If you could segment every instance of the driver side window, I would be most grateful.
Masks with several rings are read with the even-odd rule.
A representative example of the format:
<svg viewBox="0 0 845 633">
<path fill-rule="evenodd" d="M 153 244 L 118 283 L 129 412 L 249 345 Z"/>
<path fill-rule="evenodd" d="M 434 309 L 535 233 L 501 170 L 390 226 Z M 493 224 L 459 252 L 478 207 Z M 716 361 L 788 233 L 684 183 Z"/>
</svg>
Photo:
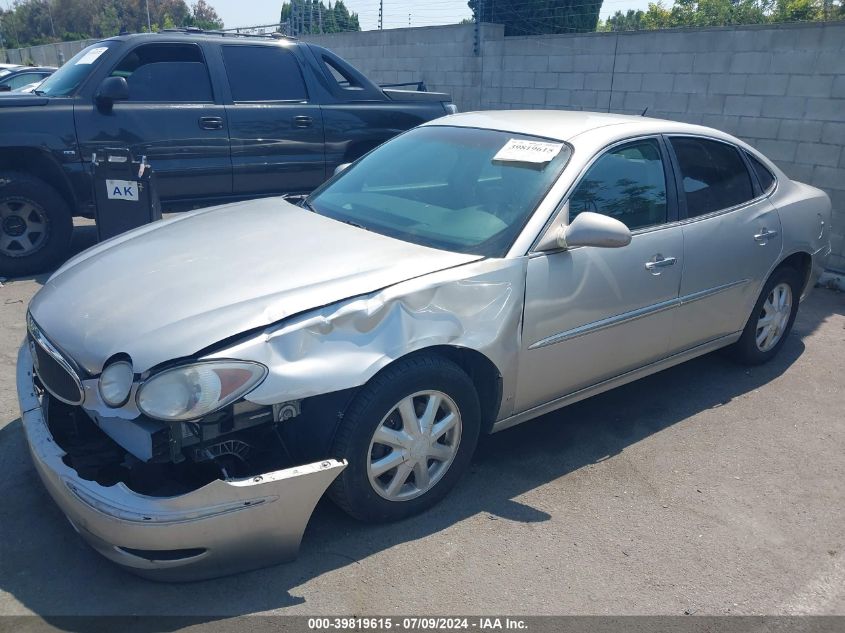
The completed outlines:
<svg viewBox="0 0 845 633">
<path fill-rule="evenodd" d="M 165 44 L 144 44 L 126 55 L 110 75 L 125 77 L 129 88 L 129 100 L 136 102 L 176 102 L 207 103 L 214 102 L 209 75 L 200 48 L 195 44 Z"/>
<path fill-rule="evenodd" d="M 578 184 L 569 199 L 569 223 L 581 212 L 589 211 L 610 216 L 621 221 L 631 230 L 662 224 L 667 221 L 667 192 L 666 177 L 659 144 L 656 139 L 645 139 L 613 148 L 596 160 Z"/>
</svg>

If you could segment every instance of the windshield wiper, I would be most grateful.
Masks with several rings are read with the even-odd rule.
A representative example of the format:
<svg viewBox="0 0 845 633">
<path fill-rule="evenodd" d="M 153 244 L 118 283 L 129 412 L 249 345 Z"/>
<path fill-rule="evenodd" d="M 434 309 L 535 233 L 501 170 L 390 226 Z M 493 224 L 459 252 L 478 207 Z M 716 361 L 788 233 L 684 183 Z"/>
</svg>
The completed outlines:
<svg viewBox="0 0 845 633">
<path fill-rule="evenodd" d="M 35 89 L 31 92 L 37 96 L 42 96 L 45 94 L 47 94 L 43 91 Z"/>
</svg>

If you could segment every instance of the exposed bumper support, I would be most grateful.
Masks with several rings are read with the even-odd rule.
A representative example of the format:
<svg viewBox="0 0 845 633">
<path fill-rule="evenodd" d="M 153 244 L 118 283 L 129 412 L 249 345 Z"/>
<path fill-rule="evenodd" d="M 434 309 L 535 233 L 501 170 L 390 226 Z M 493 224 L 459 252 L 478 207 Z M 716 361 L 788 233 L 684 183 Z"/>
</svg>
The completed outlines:
<svg viewBox="0 0 845 633">
<path fill-rule="evenodd" d="M 288 561 L 296 558 L 304 530 L 316 504 L 330 484 L 345 467 L 345 462 L 329 460 L 268 473 L 242 480 L 215 481 L 184 495 L 163 498 L 140 495 L 121 483 L 107 487 L 80 478 L 61 458 L 66 454 L 53 440 L 33 384 L 32 360 L 29 348 L 25 343 L 19 351 L 17 367 L 17 387 L 24 428 L 35 467 L 48 491 L 77 531 L 101 554 L 134 573 L 157 580 L 187 581 L 214 577 Z"/>
</svg>

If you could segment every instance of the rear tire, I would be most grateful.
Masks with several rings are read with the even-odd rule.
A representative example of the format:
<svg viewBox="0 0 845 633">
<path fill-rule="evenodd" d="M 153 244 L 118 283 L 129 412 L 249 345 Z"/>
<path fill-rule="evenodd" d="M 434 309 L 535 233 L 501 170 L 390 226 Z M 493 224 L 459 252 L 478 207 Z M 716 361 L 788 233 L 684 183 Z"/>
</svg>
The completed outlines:
<svg viewBox="0 0 845 633">
<path fill-rule="evenodd" d="M 417 514 L 437 503 L 452 489 L 468 467 L 478 439 L 480 428 L 480 406 L 474 385 L 465 372 L 453 362 L 434 354 L 416 354 L 400 360 L 380 373 L 362 388 L 344 414 L 333 444 L 332 456 L 348 460 L 349 464 L 328 490 L 332 500 L 348 514 L 362 521 L 394 521 Z"/>
<path fill-rule="evenodd" d="M 44 271 L 51 268 L 64 259 L 69 248 L 73 225 L 70 209 L 65 201 L 54 188 L 42 180 L 27 173 L 7 171 L 0 173 L 0 276 L 17 277 Z"/>
<path fill-rule="evenodd" d="M 797 312 L 801 289 L 801 275 L 792 267 L 783 267 L 775 270 L 766 283 L 745 326 L 741 337 L 729 350 L 734 359 L 743 364 L 750 365 L 758 365 L 769 361 L 776 355 L 785 342 L 792 328 Z"/>
</svg>

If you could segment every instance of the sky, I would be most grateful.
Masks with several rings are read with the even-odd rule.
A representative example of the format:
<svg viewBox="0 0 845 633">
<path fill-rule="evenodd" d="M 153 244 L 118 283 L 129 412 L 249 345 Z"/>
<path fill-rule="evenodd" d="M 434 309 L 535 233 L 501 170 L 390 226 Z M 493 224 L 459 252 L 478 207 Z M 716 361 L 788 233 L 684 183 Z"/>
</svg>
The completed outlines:
<svg viewBox="0 0 845 633">
<path fill-rule="evenodd" d="M 384 0 L 384 28 L 408 27 L 410 18 L 410 26 L 423 26 L 455 23 L 472 16 L 465 0 Z M 208 0 L 222 18 L 227 28 L 263 24 L 278 23 L 282 0 Z M 352 11 L 358 13 L 363 30 L 377 29 L 379 0 L 343 0 L 347 7 Z M 604 0 L 600 17 L 604 18 L 618 10 L 637 9 L 646 9 L 649 0 Z"/>
</svg>

